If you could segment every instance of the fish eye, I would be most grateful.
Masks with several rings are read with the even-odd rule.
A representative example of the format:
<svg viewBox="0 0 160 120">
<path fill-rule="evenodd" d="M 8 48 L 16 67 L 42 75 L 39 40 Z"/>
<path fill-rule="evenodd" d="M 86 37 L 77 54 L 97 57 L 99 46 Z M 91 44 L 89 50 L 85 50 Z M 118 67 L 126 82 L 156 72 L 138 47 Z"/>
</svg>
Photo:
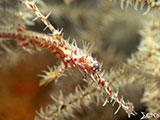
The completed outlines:
<svg viewBox="0 0 160 120">
<path fill-rule="evenodd" d="M 100 71 L 100 68 L 98 64 L 96 62 L 93 66 L 93 70 L 96 71 Z"/>
</svg>

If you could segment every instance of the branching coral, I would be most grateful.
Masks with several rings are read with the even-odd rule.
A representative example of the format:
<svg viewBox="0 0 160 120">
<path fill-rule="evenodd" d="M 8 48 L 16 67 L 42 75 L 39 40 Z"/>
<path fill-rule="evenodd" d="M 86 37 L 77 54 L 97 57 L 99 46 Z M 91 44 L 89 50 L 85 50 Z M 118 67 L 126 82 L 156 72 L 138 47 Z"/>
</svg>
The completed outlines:
<svg viewBox="0 0 160 120">
<path fill-rule="evenodd" d="M 133 5 L 136 11 L 137 9 L 138 11 L 138 7 L 139 8 L 142 10 L 146 9 L 144 13 L 144 15 L 148 13 L 151 9 L 152 8 L 156 9 L 154 10 L 159 9 L 160 5 L 160 1 L 158 0 L 120 0 L 122 10 L 123 8 L 124 10 L 124 6 L 126 10 L 130 4 L 132 6 Z"/>
<path fill-rule="evenodd" d="M 74 112 L 78 109 L 83 105 L 90 106 L 91 103 L 97 102 L 97 103 L 105 101 L 103 105 L 109 102 L 108 99 L 113 105 L 118 102 L 118 109 L 114 112 L 117 113 L 121 107 L 125 110 L 129 117 L 137 114 L 134 110 L 134 106 L 130 102 L 126 102 L 121 98 L 119 96 L 117 90 L 125 86 L 133 85 L 140 86 L 144 89 L 144 96 L 142 100 L 147 105 L 149 112 L 159 113 L 159 104 L 160 98 L 158 85 L 159 87 L 159 45 L 156 43 L 159 43 L 159 22 L 154 22 L 151 20 L 147 20 L 147 24 L 144 24 L 145 27 L 140 32 L 140 36 L 142 36 L 142 39 L 138 47 L 138 51 L 132 54 L 131 58 L 128 58 L 127 62 L 121 65 L 116 69 L 110 70 L 110 72 L 106 72 L 102 71 L 102 67 L 97 60 L 92 57 L 91 53 L 94 49 L 91 49 L 92 44 L 88 44 L 87 42 L 82 42 L 84 48 L 80 49 L 77 45 L 76 40 L 65 40 L 62 33 L 62 29 L 58 30 L 52 26 L 50 22 L 47 19 L 51 13 L 49 13 L 45 18 L 36 5 L 35 1 L 21 1 L 24 3 L 38 16 L 34 18 L 33 21 L 40 19 L 44 23 L 46 27 L 44 29 L 45 31 L 48 27 L 52 33 L 48 35 L 35 32 L 28 30 L 24 24 L 24 22 L 21 18 L 25 19 L 25 22 L 29 24 L 34 24 L 28 20 L 26 13 L 31 12 L 27 9 L 23 9 L 18 16 L 18 20 L 10 27 L 5 27 L 0 30 L 0 38 L 4 41 L 7 39 L 11 39 L 16 41 L 17 43 L 23 50 L 32 54 L 37 51 L 41 50 L 43 48 L 47 49 L 53 53 L 58 60 L 58 66 L 53 68 L 49 66 L 49 71 L 44 71 L 44 74 L 38 76 L 42 77 L 40 84 L 41 85 L 47 84 L 55 80 L 59 82 L 59 78 L 65 74 L 69 69 L 73 69 L 77 68 L 82 73 L 85 78 L 86 83 L 82 88 L 79 84 L 75 89 L 75 93 L 69 93 L 68 96 L 64 96 L 61 90 L 59 97 L 51 97 L 53 100 L 53 104 L 48 105 L 45 110 L 41 109 L 39 114 L 37 111 L 38 116 L 36 119 L 48 120 L 57 119 L 62 119 L 71 117 L 75 118 Z M 103 6 L 103 2 L 108 5 L 106 1 L 100 1 L 102 2 L 98 8 L 98 12 L 104 13 L 96 16 L 93 11 L 89 9 L 90 13 L 83 15 L 86 17 L 91 13 L 96 19 L 96 23 L 89 26 L 88 25 L 91 36 L 87 32 L 79 33 L 80 38 L 93 39 L 97 40 L 102 39 L 101 33 L 105 30 L 102 26 L 108 24 L 100 21 L 105 19 L 109 20 L 109 18 L 104 15 L 107 12 L 111 12 Z M 141 1 L 121 0 L 121 8 L 125 4 L 127 9 L 129 4 L 135 4 L 135 8 L 137 8 L 138 4 L 141 3 L 142 9 L 144 4 L 148 5 L 147 12 L 146 10 L 145 14 L 149 12 L 150 8 L 159 8 L 159 1 Z M 101 26 L 101 32 L 98 33 L 99 36 L 95 38 L 91 35 L 97 34 L 95 26 Z M 66 1 L 65 2 L 71 6 L 72 1 Z M 79 9 L 75 9 L 76 13 L 80 14 Z M 2 47 L 8 50 L 3 44 L 2 43 Z M 112 8 L 111 2 L 109 4 L 110 8 Z M 100 50 L 100 45 L 96 48 Z M 28 14 L 30 18 L 33 15 Z M 78 19 L 79 15 L 77 15 L 76 20 Z M 154 105 L 152 101 L 156 101 Z M 153 17 L 147 15 L 151 18 Z M 111 17 L 112 19 L 115 17 Z"/>
<path fill-rule="evenodd" d="M 62 32 L 62 30 L 59 31 L 54 28 L 47 19 L 49 15 L 49 14 L 45 17 L 41 14 L 39 10 L 35 4 L 35 1 L 32 2 L 26 1 L 26 5 L 30 7 L 35 13 L 37 15 L 36 19 L 40 18 L 46 26 L 46 28 L 49 28 L 52 33 L 52 36 L 45 37 L 38 35 L 38 36 L 33 34 L 33 33 L 25 31 L 25 27 L 20 24 L 17 25 L 17 32 L 11 31 L 9 32 L 5 31 L 1 31 L 1 38 L 9 38 L 15 40 L 19 42 L 23 49 L 30 53 L 31 53 L 35 50 L 39 49 L 36 47 L 40 47 L 48 49 L 54 53 L 56 57 L 60 60 L 60 65 L 57 70 L 54 70 L 57 72 L 53 72 L 54 75 L 52 75 L 53 79 L 60 77 L 64 72 L 68 70 L 68 68 L 77 68 L 86 76 L 91 79 L 100 86 L 105 93 L 107 94 L 106 99 L 103 105 L 107 104 L 108 98 L 111 98 L 111 101 L 117 102 L 120 105 L 115 113 L 119 112 L 118 111 L 121 107 L 125 110 L 129 117 L 131 116 L 129 115 L 135 115 L 134 108 L 132 104 L 128 102 L 124 102 L 123 98 L 120 98 L 117 93 L 114 92 L 110 87 L 108 82 L 104 80 L 103 75 L 104 74 L 101 69 L 101 67 L 95 59 L 91 57 L 90 53 L 90 49 L 89 47 L 84 45 L 84 50 L 79 49 L 74 39 L 71 44 L 63 39 Z M 46 77 L 47 76 L 43 77 L 48 79 L 44 79 L 45 82 L 41 82 L 41 85 L 49 81 L 48 76 Z M 45 75 L 49 75 L 51 74 L 47 74 Z"/>
</svg>

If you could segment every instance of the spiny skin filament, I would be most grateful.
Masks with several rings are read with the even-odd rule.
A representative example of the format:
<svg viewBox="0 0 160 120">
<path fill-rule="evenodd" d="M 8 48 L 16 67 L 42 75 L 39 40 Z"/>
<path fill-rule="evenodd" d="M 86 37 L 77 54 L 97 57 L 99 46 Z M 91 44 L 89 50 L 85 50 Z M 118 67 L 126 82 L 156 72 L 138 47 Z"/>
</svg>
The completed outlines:
<svg viewBox="0 0 160 120">
<path fill-rule="evenodd" d="M 51 30 L 52 34 L 51 36 L 47 35 L 43 35 L 32 32 L 26 30 L 24 26 L 20 24 L 17 25 L 17 32 L 10 30 L 11 31 L 4 30 L 0 31 L 0 38 L 9 38 L 17 41 L 24 50 L 31 53 L 39 49 L 40 48 L 45 48 L 52 52 L 58 59 L 60 61 L 62 70 L 61 74 L 66 71 L 70 68 L 77 68 L 86 76 L 94 81 L 98 85 L 103 89 L 107 96 L 104 104 L 105 106 L 106 102 L 109 98 L 119 104 L 119 106 L 116 112 L 114 113 L 117 113 L 121 106 L 124 110 L 125 110 L 129 117 L 131 116 L 129 115 L 135 115 L 134 108 L 132 104 L 128 102 L 124 102 L 124 100 L 118 96 L 118 94 L 113 91 L 110 86 L 108 82 L 104 80 L 102 72 L 101 67 L 95 59 L 85 51 L 83 50 L 78 48 L 76 43 L 74 40 L 71 44 L 63 39 L 62 32 L 62 30 L 59 31 L 54 28 L 47 19 L 48 15 L 45 17 L 41 14 L 39 10 L 35 4 L 35 1 L 29 2 L 30 1 L 25 1 L 25 3 L 42 21 L 46 26 L 48 28 Z M 41 84 L 45 84 L 45 82 L 43 83 Z"/>
</svg>

